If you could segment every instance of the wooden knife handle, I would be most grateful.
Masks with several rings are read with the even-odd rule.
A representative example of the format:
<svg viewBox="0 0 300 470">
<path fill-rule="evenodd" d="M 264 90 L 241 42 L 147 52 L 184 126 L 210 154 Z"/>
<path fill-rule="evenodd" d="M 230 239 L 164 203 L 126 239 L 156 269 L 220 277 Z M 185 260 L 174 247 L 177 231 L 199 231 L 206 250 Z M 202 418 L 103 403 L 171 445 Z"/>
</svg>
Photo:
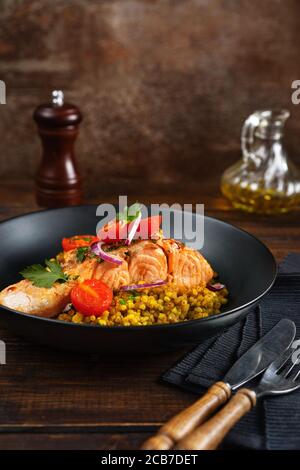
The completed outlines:
<svg viewBox="0 0 300 470">
<path fill-rule="evenodd" d="M 185 409 L 175 416 L 170 419 L 167 423 L 162 426 L 156 435 L 146 440 L 142 446 L 142 449 L 147 450 L 169 450 L 179 441 L 194 429 L 205 421 L 215 410 L 229 399 L 231 395 L 231 390 L 228 384 L 220 381 L 210 387 L 204 396 L 203 396 L 189 407 Z"/>
<path fill-rule="evenodd" d="M 175 448 L 179 450 L 211 450 L 216 449 L 229 431 L 240 419 L 244 415 L 254 407 L 256 403 L 256 395 L 254 391 L 245 388 L 238 391 L 236 394 L 222 410 L 217 413 L 209 420 L 190 433 L 180 441 L 178 443 Z"/>
</svg>

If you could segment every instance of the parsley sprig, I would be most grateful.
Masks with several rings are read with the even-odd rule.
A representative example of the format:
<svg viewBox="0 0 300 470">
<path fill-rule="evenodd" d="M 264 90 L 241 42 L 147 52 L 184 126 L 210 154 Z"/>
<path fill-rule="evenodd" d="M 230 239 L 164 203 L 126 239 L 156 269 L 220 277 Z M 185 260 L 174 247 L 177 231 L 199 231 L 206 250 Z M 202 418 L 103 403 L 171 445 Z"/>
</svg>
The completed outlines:
<svg viewBox="0 0 300 470">
<path fill-rule="evenodd" d="M 84 247 L 78 247 L 76 250 L 76 260 L 81 263 L 87 259 L 85 258 L 95 258 L 98 263 L 102 263 L 103 261 L 101 258 L 91 251 L 90 247 L 88 246 Z"/>
<path fill-rule="evenodd" d="M 89 253 L 90 249 L 90 247 L 86 246 L 82 247 L 78 247 L 76 250 L 76 257 L 77 261 L 82 262 L 84 261 Z"/>
<path fill-rule="evenodd" d="M 125 206 L 123 212 L 119 212 L 116 217 L 117 221 L 124 221 L 127 223 L 129 223 L 135 220 L 139 215 L 141 211 L 141 205 L 137 202 L 136 202 L 129 207 Z"/>
<path fill-rule="evenodd" d="M 27 267 L 19 273 L 24 277 L 24 278 L 30 280 L 34 286 L 48 288 L 52 287 L 55 282 L 65 282 L 69 280 L 69 276 L 64 273 L 59 263 L 55 260 L 45 260 L 45 267 L 40 264 L 35 264 Z"/>
</svg>

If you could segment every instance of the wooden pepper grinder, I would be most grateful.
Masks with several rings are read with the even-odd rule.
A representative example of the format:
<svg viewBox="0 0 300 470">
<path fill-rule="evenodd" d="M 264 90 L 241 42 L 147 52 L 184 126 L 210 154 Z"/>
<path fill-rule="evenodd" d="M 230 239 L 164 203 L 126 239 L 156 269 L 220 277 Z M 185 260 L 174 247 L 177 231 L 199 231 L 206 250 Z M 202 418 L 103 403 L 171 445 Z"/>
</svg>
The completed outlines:
<svg viewBox="0 0 300 470">
<path fill-rule="evenodd" d="M 82 119 L 82 115 L 79 109 L 75 106 L 64 102 L 64 97 L 63 92 L 59 90 L 52 91 L 52 101 L 51 103 L 38 106 L 34 112 L 33 117 L 37 124 L 40 137 L 41 137 L 43 150 L 42 159 L 35 178 L 36 188 L 36 198 L 38 205 L 46 207 L 60 207 L 80 204 L 82 200 L 81 181 L 76 165 L 74 153 L 74 143 L 78 133 L 78 126 Z"/>
</svg>

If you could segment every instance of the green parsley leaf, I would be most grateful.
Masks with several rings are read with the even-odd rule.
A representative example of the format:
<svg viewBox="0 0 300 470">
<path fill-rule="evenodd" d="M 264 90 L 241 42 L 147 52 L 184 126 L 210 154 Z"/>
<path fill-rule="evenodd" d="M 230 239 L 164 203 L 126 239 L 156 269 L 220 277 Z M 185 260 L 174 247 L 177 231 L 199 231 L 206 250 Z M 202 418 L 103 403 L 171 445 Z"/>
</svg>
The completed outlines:
<svg viewBox="0 0 300 470">
<path fill-rule="evenodd" d="M 71 236 L 72 240 L 76 241 L 77 240 L 81 240 L 79 241 L 83 240 L 89 243 L 90 242 L 92 241 L 92 238 L 90 237 L 77 236 L 73 236 L 72 238 Z"/>
<path fill-rule="evenodd" d="M 126 305 L 126 301 L 123 299 L 119 299 L 119 303 L 122 305 Z"/>
<path fill-rule="evenodd" d="M 127 220 L 132 221 L 136 219 L 139 215 L 141 211 L 141 207 L 140 203 L 136 202 L 128 208 L 127 213 Z"/>
<path fill-rule="evenodd" d="M 125 206 L 123 212 L 118 213 L 116 217 L 117 222 L 118 221 L 124 221 L 127 223 L 129 223 L 135 220 L 139 215 L 141 211 L 141 205 L 137 202 L 135 203 L 129 207 Z"/>
<path fill-rule="evenodd" d="M 66 282 L 69 278 L 62 270 L 60 264 L 56 261 L 45 260 L 46 268 L 40 264 L 35 264 L 27 267 L 22 271 L 20 273 L 24 278 L 30 280 L 34 286 L 48 288 L 52 287 L 54 283 L 58 281 L 62 282 Z"/>
<path fill-rule="evenodd" d="M 77 261 L 82 262 L 83 262 L 88 254 L 89 251 L 89 247 L 78 247 L 76 251 L 76 257 Z"/>
<path fill-rule="evenodd" d="M 131 291 L 131 295 L 129 295 L 128 299 L 134 301 L 135 301 L 137 297 L 139 297 L 140 294 L 136 291 Z"/>
<path fill-rule="evenodd" d="M 96 260 L 99 264 L 103 262 L 104 262 L 104 260 L 94 253 L 93 252 L 89 252 L 89 257 L 92 258 L 96 259 Z"/>
</svg>

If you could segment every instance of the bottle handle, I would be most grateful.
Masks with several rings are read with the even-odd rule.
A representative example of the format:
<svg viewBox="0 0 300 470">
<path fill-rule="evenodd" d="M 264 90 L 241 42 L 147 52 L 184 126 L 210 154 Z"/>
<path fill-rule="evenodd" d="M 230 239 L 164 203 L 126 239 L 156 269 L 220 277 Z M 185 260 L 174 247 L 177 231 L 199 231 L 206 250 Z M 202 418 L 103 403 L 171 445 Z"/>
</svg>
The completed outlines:
<svg viewBox="0 0 300 470">
<path fill-rule="evenodd" d="M 252 149 L 252 146 L 254 142 L 255 131 L 260 123 L 260 117 L 259 112 L 255 112 L 247 118 L 243 126 L 241 136 L 241 145 L 243 157 L 244 161 L 252 161 L 256 165 L 256 158 L 255 154 Z"/>
</svg>

